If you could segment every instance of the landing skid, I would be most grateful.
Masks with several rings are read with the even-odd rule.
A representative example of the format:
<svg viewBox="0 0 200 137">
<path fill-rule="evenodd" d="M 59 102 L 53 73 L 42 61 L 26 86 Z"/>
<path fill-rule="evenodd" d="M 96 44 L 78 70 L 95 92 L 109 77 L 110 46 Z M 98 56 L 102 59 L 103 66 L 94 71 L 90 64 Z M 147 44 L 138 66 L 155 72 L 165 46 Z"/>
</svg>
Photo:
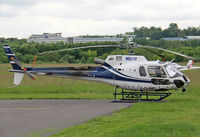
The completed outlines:
<svg viewBox="0 0 200 137">
<path fill-rule="evenodd" d="M 160 101 L 166 98 L 172 94 L 170 93 L 169 93 L 161 91 L 139 91 L 141 92 L 135 91 L 124 91 L 124 90 L 123 88 L 121 92 L 117 92 L 117 88 L 116 86 L 115 90 L 114 94 L 113 92 L 114 98 L 113 102 L 155 102 Z M 117 100 L 117 96 L 121 96 L 121 99 Z M 156 98 L 157 97 L 159 98 Z"/>
</svg>

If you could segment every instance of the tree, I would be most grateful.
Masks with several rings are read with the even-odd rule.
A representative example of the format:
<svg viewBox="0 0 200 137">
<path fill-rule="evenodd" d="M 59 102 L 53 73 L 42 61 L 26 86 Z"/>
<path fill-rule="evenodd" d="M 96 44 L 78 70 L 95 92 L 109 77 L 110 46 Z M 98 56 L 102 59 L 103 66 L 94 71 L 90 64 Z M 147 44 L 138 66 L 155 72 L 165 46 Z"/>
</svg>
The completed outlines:
<svg viewBox="0 0 200 137">
<path fill-rule="evenodd" d="M 151 37 L 150 33 L 150 29 L 146 27 L 142 26 L 141 28 L 134 27 L 133 30 L 134 30 L 134 34 L 138 37 Z"/>
<path fill-rule="evenodd" d="M 157 28 L 153 26 L 153 27 L 150 28 L 150 35 L 151 39 L 158 40 L 161 38 L 162 38 L 162 29 L 159 27 Z"/>
<path fill-rule="evenodd" d="M 171 23 L 168 28 L 163 31 L 163 36 L 166 37 L 178 37 L 179 31 L 178 25 L 175 23 Z"/>
</svg>

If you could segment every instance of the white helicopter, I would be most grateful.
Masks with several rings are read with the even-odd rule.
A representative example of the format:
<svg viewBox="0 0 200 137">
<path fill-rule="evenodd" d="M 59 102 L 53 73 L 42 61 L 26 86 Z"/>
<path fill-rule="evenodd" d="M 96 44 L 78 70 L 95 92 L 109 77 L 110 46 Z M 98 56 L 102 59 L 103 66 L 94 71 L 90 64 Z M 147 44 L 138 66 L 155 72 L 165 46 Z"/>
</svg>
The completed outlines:
<svg viewBox="0 0 200 137">
<path fill-rule="evenodd" d="M 12 66 L 13 70 L 8 71 L 10 72 L 14 72 L 14 84 L 18 86 L 21 82 L 25 73 L 33 80 L 37 79 L 31 74 L 45 75 L 50 76 L 54 76 L 64 78 L 70 78 L 84 80 L 88 80 L 102 82 L 115 86 L 115 92 L 113 93 L 114 97 L 114 101 L 116 101 L 116 95 L 122 95 L 122 100 L 132 98 L 136 98 L 142 101 L 142 97 L 144 94 L 147 98 L 143 100 L 150 100 L 148 96 L 159 96 L 159 98 L 154 101 L 162 100 L 172 94 L 164 91 L 182 88 L 182 91 L 185 91 L 187 86 L 189 85 L 190 81 L 180 70 L 199 69 L 200 67 L 194 67 L 192 66 L 195 60 L 195 58 L 175 52 L 168 50 L 156 47 L 146 46 L 135 44 L 129 44 L 128 47 L 132 49 L 133 48 L 143 48 L 153 52 L 155 52 L 151 49 L 156 49 L 166 51 L 189 59 L 189 63 L 185 66 L 181 66 L 177 64 L 172 61 L 168 62 L 158 61 L 148 61 L 144 56 L 132 55 L 134 54 L 126 55 L 109 55 L 104 62 L 104 60 L 95 58 L 95 63 L 103 65 L 101 66 L 93 67 L 89 66 L 83 67 L 47 67 L 43 68 L 27 67 L 23 67 L 11 49 L 8 45 L 4 45 L 3 47 L 5 51 Z M 40 54 L 40 55 L 70 50 L 90 48 L 105 47 L 122 47 L 122 45 L 98 45 L 96 46 L 88 46 L 72 48 L 46 52 Z M 122 92 L 118 93 L 117 92 L 118 87 L 122 89 Z M 131 90 L 128 92 L 124 90 Z"/>
</svg>

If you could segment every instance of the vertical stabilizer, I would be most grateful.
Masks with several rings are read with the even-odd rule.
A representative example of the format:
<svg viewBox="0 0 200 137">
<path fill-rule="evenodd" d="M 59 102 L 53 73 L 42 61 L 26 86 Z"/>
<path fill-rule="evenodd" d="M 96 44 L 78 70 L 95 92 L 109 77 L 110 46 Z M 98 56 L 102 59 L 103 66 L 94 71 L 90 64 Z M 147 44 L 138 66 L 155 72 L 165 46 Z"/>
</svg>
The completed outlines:
<svg viewBox="0 0 200 137">
<path fill-rule="evenodd" d="M 21 70 L 21 67 L 20 66 L 16 64 L 17 63 L 13 61 L 14 59 L 20 64 L 19 60 L 18 59 L 15 55 L 14 53 L 8 45 L 4 45 L 3 47 L 6 54 L 9 60 L 11 65 L 14 70 Z"/>
<path fill-rule="evenodd" d="M 193 60 L 189 60 L 186 66 L 187 69 L 190 69 L 192 66 L 194 62 Z"/>
</svg>

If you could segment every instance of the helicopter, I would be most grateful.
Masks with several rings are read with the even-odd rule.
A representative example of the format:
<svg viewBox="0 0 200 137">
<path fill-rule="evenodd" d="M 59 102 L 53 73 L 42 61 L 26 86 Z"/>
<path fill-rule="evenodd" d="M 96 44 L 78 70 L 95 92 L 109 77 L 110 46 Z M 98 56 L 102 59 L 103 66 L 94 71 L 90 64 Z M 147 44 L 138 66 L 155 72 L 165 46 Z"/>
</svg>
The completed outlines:
<svg viewBox="0 0 200 137">
<path fill-rule="evenodd" d="M 161 48 L 136 44 L 137 43 L 129 43 L 125 47 L 131 49 L 131 53 L 127 55 L 110 55 L 104 60 L 96 58 L 94 60 L 95 64 L 99 64 L 102 66 L 68 67 L 45 67 L 41 68 L 35 67 L 26 67 L 22 66 L 20 62 L 14 53 L 8 45 L 2 45 L 13 69 L 8 71 L 14 73 L 14 85 L 20 85 L 25 74 L 29 76 L 31 79 L 36 80 L 36 78 L 33 74 L 49 76 L 54 76 L 62 78 L 85 80 L 101 82 L 111 85 L 115 87 L 114 96 L 114 101 L 116 101 L 116 95 L 122 95 L 122 100 L 132 98 L 137 98 L 141 103 L 143 94 L 147 98 L 143 100 L 150 100 L 148 96 L 158 96 L 160 97 L 154 101 L 162 100 L 172 94 L 166 91 L 177 89 L 182 89 L 183 93 L 185 91 L 190 82 L 189 78 L 181 72 L 183 70 L 200 69 L 200 67 L 192 67 L 193 64 L 196 59 L 192 57 L 176 52 Z M 165 51 L 174 54 L 184 57 L 189 59 L 187 66 L 181 66 L 176 63 L 172 61 L 165 61 L 164 56 L 155 52 L 154 49 Z M 158 60 L 156 61 L 148 61 L 144 56 L 138 55 L 134 55 L 132 51 L 133 48 L 142 48 L 147 50 L 163 58 L 163 61 Z M 79 49 L 98 48 L 115 47 L 124 48 L 124 45 L 96 45 L 94 46 L 90 46 L 78 47 L 40 53 L 38 54 L 41 55 Z M 118 88 L 122 89 L 121 93 L 117 93 Z M 127 90 L 131 90 L 128 93 Z"/>
</svg>

